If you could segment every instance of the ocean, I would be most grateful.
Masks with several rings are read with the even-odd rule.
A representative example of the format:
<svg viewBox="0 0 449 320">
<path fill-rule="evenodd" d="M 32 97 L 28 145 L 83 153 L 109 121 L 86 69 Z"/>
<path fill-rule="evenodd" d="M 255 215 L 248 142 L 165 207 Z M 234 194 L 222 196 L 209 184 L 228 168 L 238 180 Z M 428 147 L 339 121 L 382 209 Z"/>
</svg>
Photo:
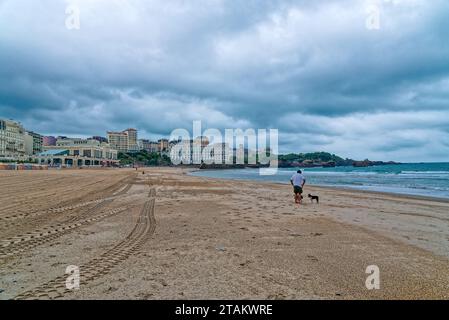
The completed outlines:
<svg viewBox="0 0 449 320">
<path fill-rule="evenodd" d="M 348 167 L 324 168 L 301 168 L 306 178 L 308 184 L 319 186 L 337 187 L 344 188 L 402 194 L 428 196 L 432 197 L 449 199 L 449 163 L 412 163 L 405 164 L 378 166 L 362 168 Z M 298 169 L 292 168 L 280 168 L 277 174 L 272 176 L 261 176 L 258 169 L 205 170 L 193 172 L 192 175 L 197 176 L 228 179 L 234 179 L 262 181 L 269 181 L 288 184 L 291 176 Z"/>
</svg>

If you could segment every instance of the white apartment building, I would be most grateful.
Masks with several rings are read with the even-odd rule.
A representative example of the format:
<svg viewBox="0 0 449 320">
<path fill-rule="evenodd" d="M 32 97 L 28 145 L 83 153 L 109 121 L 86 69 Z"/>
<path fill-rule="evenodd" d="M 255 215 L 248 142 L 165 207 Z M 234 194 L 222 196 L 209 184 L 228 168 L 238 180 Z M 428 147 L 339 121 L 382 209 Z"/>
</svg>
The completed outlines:
<svg viewBox="0 0 449 320">
<path fill-rule="evenodd" d="M 218 143 L 210 145 L 199 137 L 194 140 L 183 140 L 172 146 L 170 156 L 173 163 L 186 165 L 207 163 L 205 164 L 227 164 L 232 163 L 233 156 L 233 152 L 227 143 Z"/>
<path fill-rule="evenodd" d="M 10 120 L 6 120 L 0 119 L 0 158 L 9 159 L 20 159 L 26 155 L 25 136 L 25 130 L 21 124 L 17 122 Z"/>
</svg>

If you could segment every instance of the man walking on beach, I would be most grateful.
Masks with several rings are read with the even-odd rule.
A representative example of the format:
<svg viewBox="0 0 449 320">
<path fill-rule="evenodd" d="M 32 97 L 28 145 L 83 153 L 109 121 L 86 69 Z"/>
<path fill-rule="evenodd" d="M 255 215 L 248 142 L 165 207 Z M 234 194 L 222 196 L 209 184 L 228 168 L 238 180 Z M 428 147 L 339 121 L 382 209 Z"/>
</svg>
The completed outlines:
<svg viewBox="0 0 449 320">
<path fill-rule="evenodd" d="M 302 198 L 303 188 L 306 182 L 301 170 L 299 170 L 291 177 L 290 181 L 293 187 L 294 187 L 295 199 L 295 203 L 300 204 L 301 204 Z"/>
</svg>

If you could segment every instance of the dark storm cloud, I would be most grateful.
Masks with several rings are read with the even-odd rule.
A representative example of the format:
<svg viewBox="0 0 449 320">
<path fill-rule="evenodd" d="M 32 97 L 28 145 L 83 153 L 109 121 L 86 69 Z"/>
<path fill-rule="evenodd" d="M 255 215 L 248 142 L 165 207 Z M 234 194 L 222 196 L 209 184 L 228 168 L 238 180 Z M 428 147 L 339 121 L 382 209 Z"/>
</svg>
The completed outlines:
<svg viewBox="0 0 449 320">
<path fill-rule="evenodd" d="M 441 160 L 449 155 L 449 124 L 444 119 L 449 119 L 449 2 L 442 0 L 346 1 L 227 1 L 223 0 L 161 1 L 131 0 L 127 1 L 85 0 L 57 2 L 53 1 L 0 0 L 0 116 L 21 120 L 28 128 L 45 133 L 80 135 L 105 134 L 105 130 L 119 130 L 133 126 L 139 128 L 142 135 L 153 137 L 167 135 L 175 128 L 191 128 L 193 120 L 203 120 L 205 127 L 230 128 L 278 128 L 281 133 L 281 151 L 298 151 L 326 150 L 351 157 L 403 160 Z M 77 5 L 81 12 L 81 30 L 68 30 L 65 26 L 67 4 Z M 367 30 L 367 4 L 376 4 L 380 11 L 380 30 Z M 425 152 L 430 146 L 439 152 Z"/>
</svg>

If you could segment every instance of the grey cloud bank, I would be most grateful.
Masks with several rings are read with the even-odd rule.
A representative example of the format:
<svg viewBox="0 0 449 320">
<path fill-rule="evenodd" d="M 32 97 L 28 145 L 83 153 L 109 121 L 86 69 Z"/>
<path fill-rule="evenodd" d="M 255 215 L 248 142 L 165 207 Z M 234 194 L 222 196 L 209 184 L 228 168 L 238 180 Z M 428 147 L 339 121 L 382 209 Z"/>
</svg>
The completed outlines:
<svg viewBox="0 0 449 320">
<path fill-rule="evenodd" d="M 349 1 L 224 1 L 219 0 L 165 1 L 114 1 L 98 0 L 58 1 L 4 0 L 0 2 L 0 116 L 18 119 L 31 129 L 45 133 L 76 135 L 92 135 L 134 126 L 150 137 L 168 135 L 174 128 L 191 128 L 193 120 L 202 120 L 206 127 L 227 128 L 278 128 L 280 132 L 280 148 L 282 152 L 328 151 L 352 158 L 369 157 L 373 159 L 405 161 L 449 161 L 449 2 L 443 0 Z M 67 30 L 65 9 L 70 3 L 80 8 L 81 30 Z M 380 30 L 366 29 L 368 4 L 376 4 L 380 10 Z"/>
</svg>

